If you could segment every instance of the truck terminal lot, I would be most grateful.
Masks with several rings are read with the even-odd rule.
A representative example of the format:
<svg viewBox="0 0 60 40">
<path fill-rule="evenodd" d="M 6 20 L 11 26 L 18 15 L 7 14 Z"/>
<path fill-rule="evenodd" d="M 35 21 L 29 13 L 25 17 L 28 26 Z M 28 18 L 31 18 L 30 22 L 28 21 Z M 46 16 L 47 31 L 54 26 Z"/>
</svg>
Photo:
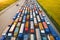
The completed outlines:
<svg viewBox="0 0 60 40">
<path fill-rule="evenodd" d="M 57 30 L 56 32 L 55 26 L 54 28 L 51 22 L 44 12 L 41 8 L 36 1 L 37 0 L 25 0 L 23 6 L 22 4 L 21 9 L 20 7 L 16 13 L 15 14 L 13 18 L 12 16 L 12 22 L 11 20 L 10 25 L 9 23 L 7 27 L 5 27 L 5 28 L 3 32 L 2 33 L 2 37 L 1 35 L 0 40 L 60 40 L 60 36 L 58 32 Z M 11 16 L 13 14 L 12 12 Z M 20 6 L 15 6 L 18 7 Z M 14 10 L 13 9 L 13 11 L 14 11 Z M 3 14 L 2 13 L 2 15 L 3 15 Z M 6 23 L 7 23 L 7 22 L 6 21 Z M 1 27 L 1 29 L 2 29 L 2 28 Z"/>
</svg>

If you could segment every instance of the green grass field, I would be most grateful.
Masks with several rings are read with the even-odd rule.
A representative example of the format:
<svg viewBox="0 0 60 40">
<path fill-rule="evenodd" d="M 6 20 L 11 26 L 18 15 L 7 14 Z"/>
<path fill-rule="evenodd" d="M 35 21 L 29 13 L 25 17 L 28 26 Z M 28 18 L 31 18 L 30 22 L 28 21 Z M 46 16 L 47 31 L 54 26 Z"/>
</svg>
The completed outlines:
<svg viewBox="0 0 60 40">
<path fill-rule="evenodd" d="M 2 10 L 11 4 L 17 1 L 18 0 L 0 0 L 0 12 Z"/>
<path fill-rule="evenodd" d="M 41 4 L 45 10 L 46 10 L 49 15 L 52 16 L 53 19 L 57 22 L 57 24 L 59 24 L 60 25 L 60 0 L 37 0 L 39 2 L 39 4 Z M 57 26 L 60 29 L 60 26 L 59 27 Z M 59 31 L 60 31 L 60 30 Z"/>
</svg>

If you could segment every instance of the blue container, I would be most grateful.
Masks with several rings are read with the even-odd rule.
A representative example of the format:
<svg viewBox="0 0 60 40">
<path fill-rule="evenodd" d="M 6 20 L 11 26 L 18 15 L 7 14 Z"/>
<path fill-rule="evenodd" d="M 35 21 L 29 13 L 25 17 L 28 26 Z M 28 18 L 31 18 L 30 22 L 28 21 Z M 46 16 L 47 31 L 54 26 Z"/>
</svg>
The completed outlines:
<svg viewBox="0 0 60 40">
<path fill-rule="evenodd" d="M 2 36 L 0 39 L 1 40 L 5 40 L 6 38 L 6 36 Z"/>
<path fill-rule="evenodd" d="M 45 22 L 45 20 L 43 19 L 40 20 L 43 22 Z"/>
<path fill-rule="evenodd" d="M 22 23 L 25 23 L 27 21 L 23 19 Z"/>
<path fill-rule="evenodd" d="M 33 21 L 35 19 L 31 18 L 30 17 L 30 21 Z"/>
<path fill-rule="evenodd" d="M 7 36 L 5 40 L 11 40 L 11 37 L 9 36 Z"/>
<path fill-rule="evenodd" d="M 42 37 L 42 40 L 47 40 L 47 37 Z"/>
<path fill-rule="evenodd" d="M 46 28 L 45 31 L 48 35 L 50 32 L 48 28 Z"/>
<path fill-rule="evenodd" d="M 18 12 L 13 18 L 13 20 L 15 20 L 19 14 Z"/>
<path fill-rule="evenodd" d="M 58 35 L 54 29 L 51 25 L 48 25 L 49 29 L 51 33 L 54 37 L 57 37 Z"/>
<path fill-rule="evenodd" d="M 23 33 L 19 33 L 18 36 L 19 39 L 23 39 Z"/>
<path fill-rule="evenodd" d="M 60 37 L 55 37 L 55 40 L 60 40 Z"/>
<path fill-rule="evenodd" d="M 23 19 L 26 19 L 26 15 L 25 16 L 24 14 Z"/>
<path fill-rule="evenodd" d="M 29 36 L 28 34 L 25 34 L 23 40 L 28 40 Z"/>
</svg>

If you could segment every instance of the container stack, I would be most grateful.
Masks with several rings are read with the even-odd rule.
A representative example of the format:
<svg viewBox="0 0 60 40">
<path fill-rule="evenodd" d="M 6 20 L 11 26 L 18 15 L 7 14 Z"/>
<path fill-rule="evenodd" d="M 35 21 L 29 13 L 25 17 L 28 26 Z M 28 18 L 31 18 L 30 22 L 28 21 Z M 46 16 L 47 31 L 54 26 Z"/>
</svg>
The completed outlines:
<svg viewBox="0 0 60 40">
<path fill-rule="evenodd" d="M 9 27 L 6 27 L 2 34 L 2 38 L 1 36 L 0 40 L 60 40 L 60 37 L 51 24 L 47 17 L 44 13 L 40 8 L 38 4 L 37 4 L 35 0 L 26 0 L 25 3 L 21 8 L 21 10 L 20 8 L 14 17 L 13 16 L 13 21 L 12 21 L 10 25 L 9 23 Z"/>
</svg>

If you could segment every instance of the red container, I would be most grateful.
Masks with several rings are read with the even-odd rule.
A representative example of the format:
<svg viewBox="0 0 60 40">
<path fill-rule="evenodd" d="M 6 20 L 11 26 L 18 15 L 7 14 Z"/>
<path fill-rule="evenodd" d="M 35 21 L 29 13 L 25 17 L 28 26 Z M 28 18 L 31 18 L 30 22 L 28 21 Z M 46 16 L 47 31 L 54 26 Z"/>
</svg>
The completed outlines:
<svg viewBox="0 0 60 40">
<path fill-rule="evenodd" d="M 47 24 L 45 23 L 47 22 L 42 22 L 44 27 L 44 28 L 48 28 Z"/>
<path fill-rule="evenodd" d="M 28 32 L 28 28 L 25 28 L 25 32 Z"/>
<path fill-rule="evenodd" d="M 32 29 L 31 28 L 30 33 L 34 33 L 34 30 Z"/>
</svg>

